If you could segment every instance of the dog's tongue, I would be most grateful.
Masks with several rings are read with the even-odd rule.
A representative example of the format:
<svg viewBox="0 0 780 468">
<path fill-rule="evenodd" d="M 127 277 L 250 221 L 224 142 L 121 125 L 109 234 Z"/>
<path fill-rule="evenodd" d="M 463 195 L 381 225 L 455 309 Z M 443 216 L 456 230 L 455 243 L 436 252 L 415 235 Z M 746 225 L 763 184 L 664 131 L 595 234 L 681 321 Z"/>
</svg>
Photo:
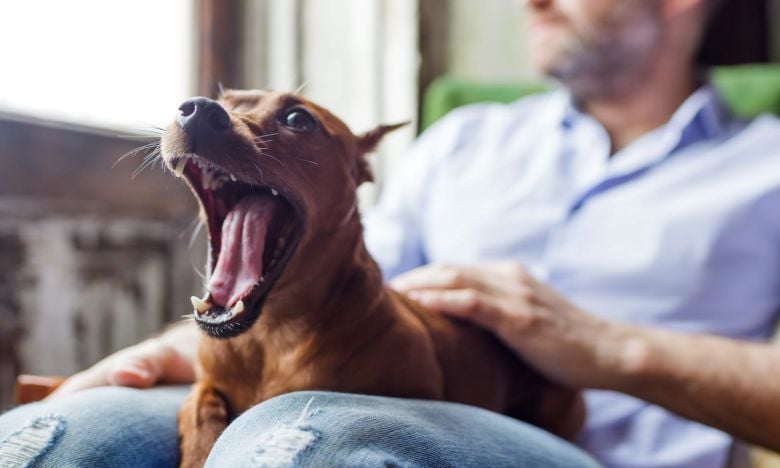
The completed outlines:
<svg viewBox="0 0 780 468">
<path fill-rule="evenodd" d="M 259 281 L 263 273 L 262 259 L 268 230 L 276 205 L 270 196 L 253 196 L 242 198 L 228 214 L 223 222 L 221 237 L 221 247 L 218 260 L 207 286 L 214 303 L 223 306 L 232 306 Z"/>
</svg>

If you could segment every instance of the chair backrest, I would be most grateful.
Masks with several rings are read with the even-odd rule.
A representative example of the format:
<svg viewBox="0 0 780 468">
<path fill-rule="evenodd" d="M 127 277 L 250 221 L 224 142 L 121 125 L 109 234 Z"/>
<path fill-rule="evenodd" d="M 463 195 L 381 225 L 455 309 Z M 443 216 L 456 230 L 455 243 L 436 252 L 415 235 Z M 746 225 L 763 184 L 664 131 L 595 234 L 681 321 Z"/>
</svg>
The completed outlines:
<svg viewBox="0 0 780 468">
<path fill-rule="evenodd" d="M 742 117 L 752 117 L 762 113 L 773 113 L 780 116 L 780 65 L 770 64 L 745 65 L 714 68 L 711 72 L 712 81 L 733 113 Z M 477 82 L 459 79 L 448 76 L 439 77 L 429 86 L 424 95 L 421 124 L 421 130 L 425 129 L 452 109 L 465 105 L 480 102 L 510 102 L 527 95 L 551 89 L 551 85 L 541 82 L 493 83 Z"/>
</svg>

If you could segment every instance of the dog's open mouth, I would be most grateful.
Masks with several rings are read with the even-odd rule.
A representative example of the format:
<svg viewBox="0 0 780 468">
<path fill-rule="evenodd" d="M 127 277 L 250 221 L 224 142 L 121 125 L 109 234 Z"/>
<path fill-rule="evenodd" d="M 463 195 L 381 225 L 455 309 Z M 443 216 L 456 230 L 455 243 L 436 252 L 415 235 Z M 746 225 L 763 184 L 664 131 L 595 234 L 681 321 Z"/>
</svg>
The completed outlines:
<svg viewBox="0 0 780 468">
<path fill-rule="evenodd" d="M 203 298 L 192 297 L 195 320 L 206 332 L 215 337 L 231 337 L 239 334 L 251 326 L 258 317 L 264 301 L 294 252 L 302 231 L 302 221 L 292 202 L 275 188 L 246 183 L 206 159 L 192 153 L 171 158 L 169 163 L 176 176 L 183 176 L 199 200 L 206 215 L 210 246 L 209 273 L 206 286 L 208 291 Z"/>
</svg>

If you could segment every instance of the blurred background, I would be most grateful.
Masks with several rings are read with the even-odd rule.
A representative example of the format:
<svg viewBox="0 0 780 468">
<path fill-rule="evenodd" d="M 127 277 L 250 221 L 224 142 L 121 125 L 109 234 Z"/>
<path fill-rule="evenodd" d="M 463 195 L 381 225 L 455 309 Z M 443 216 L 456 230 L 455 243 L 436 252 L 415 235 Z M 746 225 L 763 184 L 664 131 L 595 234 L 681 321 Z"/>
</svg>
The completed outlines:
<svg viewBox="0 0 780 468">
<path fill-rule="evenodd" d="M 144 168 L 144 152 L 117 162 L 120 156 L 159 137 L 160 129 L 175 117 L 180 102 L 192 95 L 216 96 L 218 87 L 294 89 L 336 112 L 354 131 L 364 131 L 381 122 L 418 121 L 427 85 L 440 76 L 492 83 L 539 80 L 526 57 L 523 11 L 517 0 L 129 0 L 108 2 L 97 0 L 27 0 L 0 3 L 0 310 L 0 408 L 9 403 L 16 373 L 67 375 L 94 363 L 102 356 L 143 339 L 190 311 L 188 296 L 202 292 L 200 275 L 205 251 L 203 236 L 195 230 L 195 202 L 179 182 L 164 175 L 157 165 Z M 780 60 L 780 0 L 730 0 L 713 26 L 700 57 L 702 64 L 766 63 Z M 417 124 L 387 138 L 374 162 L 379 182 L 361 191 L 364 208 L 381 191 L 381 180 L 417 133 Z"/>
</svg>

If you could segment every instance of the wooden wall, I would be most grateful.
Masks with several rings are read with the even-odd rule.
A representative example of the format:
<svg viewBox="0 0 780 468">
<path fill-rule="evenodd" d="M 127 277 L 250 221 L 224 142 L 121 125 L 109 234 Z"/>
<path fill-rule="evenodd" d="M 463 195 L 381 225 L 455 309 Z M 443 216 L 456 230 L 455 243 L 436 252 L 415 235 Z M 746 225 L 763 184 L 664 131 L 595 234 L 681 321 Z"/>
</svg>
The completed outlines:
<svg viewBox="0 0 780 468">
<path fill-rule="evenodd" d="M 20 372 L 67 376 L 95 362 L 107 354 L 152 335 L 166 323 L 190 311 L 188 295 L 201 292 L 193 265 L 201 265 L 205 247 L 200 238 L 190 251 L 188 226 L 196 213 L 192 197 L 177 180 L 161 171 L 160 167 L 150 168 L 131 181 L 130 175 L 142 161 L 142 157 L 129 158 L 112 168 L 118 157 L 150 139 L 20 118 L 0 113 L 0 409 L 9 403 L 15 375 Z"/>
</svg>

